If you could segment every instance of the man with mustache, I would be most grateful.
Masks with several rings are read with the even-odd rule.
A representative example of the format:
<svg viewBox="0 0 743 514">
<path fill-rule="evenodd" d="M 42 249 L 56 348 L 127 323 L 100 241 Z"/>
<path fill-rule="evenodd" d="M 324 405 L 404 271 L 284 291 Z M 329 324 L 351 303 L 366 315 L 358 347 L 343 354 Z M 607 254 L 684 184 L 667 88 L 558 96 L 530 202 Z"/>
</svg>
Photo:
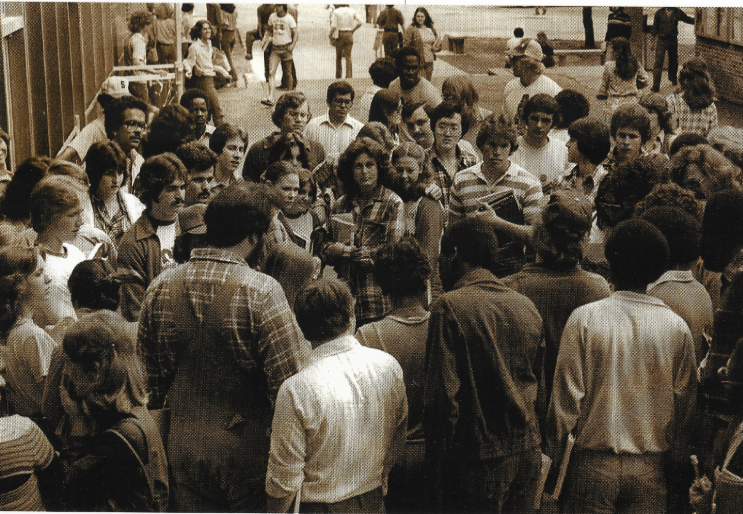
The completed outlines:
<svg viewBox="0 0 743 514">
<path fill-rule="evenodd" d="M 188 171 L 188 181 L 185 193 L 185 202 L 188 207 L 197 203 L 207 204 L 212 196 L 212 185 L 214 178 L 214 168 L 217 161 L 217 157 L 215 153 L 198 141 L 191 141 L 180 146 L 176 152 L 177 157 L 181 160 Z"/>
<path fill-rule="evenodd" d="M 512 156 L 511 160 L 539 179 L 543 188 L 557 180 L 566 170 L 568 153 L 567 148 L 561 140 L 548 137 L 552 127 L 559 122 L 560 114 L 559 104 L 548 94 L 537 94 L 527 101 L 523 110 L 523 121 L 526 126 L 526 133 L 518 138 L 518 148 Z"/>
<path fill-rule="evenodd" d="M 258 141 L 251 146 L 246 157 L 242 173 L 244 179 L 253 182 L 259 182 L 261 175 L 269 165 L 269 156 L 274 145 L 284 136 L 292 133 L 302 137 L 306 147 L 309 167 L 310 172 L 325 160 L 325 150 L 320 142 L 302 134 L 306 127 L 311 115 L 305 94 L 298 91 L 283 94 L 278 100 L 275 109 L 271 115 L 272 120 L 279 130 Z"/>
<path fill-rule="evenodd" d="M 142 300 L 148 286 L 161 272 L 164 268 L 175 265 L 172 253 L 177 233 L 176 221 L 179 210 L 183 207 L 188 171 L 175 154 L 164 153 L 150 158 L 143 164 L 139 179 L 138 196 L 146 208 L 143 214 L 123 235 L 119 247 L 118 263 L 120 267 L 134 272 L 139 277 L 137 281 L 123 285 L 121 289 L 121 301 L 122 313 L 128 321 L 137 321 Z"/>
</svg>

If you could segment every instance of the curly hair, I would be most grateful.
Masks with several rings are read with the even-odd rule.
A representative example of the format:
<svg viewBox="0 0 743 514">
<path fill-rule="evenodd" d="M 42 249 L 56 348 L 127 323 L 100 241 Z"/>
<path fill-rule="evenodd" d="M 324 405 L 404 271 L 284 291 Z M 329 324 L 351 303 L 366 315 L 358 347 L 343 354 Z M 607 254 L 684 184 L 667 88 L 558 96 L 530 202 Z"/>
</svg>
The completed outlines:
<svg viewBox="0 0 743 514">
<path fill-rule="evenodd" d="M 621 128 L 628 128 L 639 131 L 642 144 L 644 144 L 651 139 L 651 124 L 650 115 L 645 108 L 633 103 L 620 106 L 614 113 L 611 118 L 610 129 L 612 138 L 616 138 L 617 131 Z"/>
<path fill-rule="evenodd" d="M 217 162 L 217 155 L 203 143 L 199 141 L 190 141 L 179 146 L 175 153 L 187 169 L 189 173 L 205 171 L 215 166 Z"/>
<path fill-rule="evenodd" d="M 701 222 L 704 211 L 704 205 L 696 199 L 695 194 L 673 182 L 656 185 L 649 194 L 642 199 L 635 207 L 634 216 L 639 218 L 648 210 L 654 207 L 674 207 L 682 210 Z"/>
<path fill-rule="evenodd" d="M 211 28 L 211 23 L 207 20 L 203 19 L 197 21 L 194 26 L 190 29 L 189 36 L 192 40 L 200 40 L 204 25 L 209 25 Z"/>
<path fill-rule="evenodd" d="M 708 71 L 706 63 L 703 59 L 696 57 L 685 63 L 679 73 L 678 81 L 682 94 L 684 100 L 692 111 L 697 111 L 702 110 L 708 107 L 714 102 L 715 92 L 713 83 Z"/>
<path fill-rule="evenodd" d="M 69 328 L 65 334 L 63 342 L 64 351 L 74 365 L 72 369 L 76 396 L 108 412 L 131 413 L 133 408 L 147 404 L 146 374 L 137 353 L 135 343 L 126 327 L 126 323 L 120 314 L 105 309 L 82 317 Z"/>
<path fill-rule="evenodd" d="M 138 11 L 132 14 L 128 22 L 128 28 L 131 33 L 136 33 L 140 32 L 147 26 L 151 24 L 151 15 L 146 11 Z"/>
<path fill-rule="evenodd" d="M 357 134 L 357 138 L 362 137 L 370 138 L 374 140 L 384 147 L 387 152 L 391 152 L 395 147 L 395 140 L 385 124 L 381 122 L 374 121 L 370 121 L 362 127 Z"/>
<path fill-rule="evenodd" d="M 723 155 L 709 145 L 686 146 L 675 154 L 671 162 L 671 177 L 674 182 L 692 191 L 698 199 L 705 199 L 706 195 L 700 184 L 691 184 L 686 181 L 687 173 L 693 170 L 699 171 L 707 181 L 707 187 L 712 193 L 730 189 L 736 189 L 740 190 L 743 186 L 741 182 L 741 170 Z"/>
<path fill-rule="evenodd" d="M 605 160 L 611 149 L 611 143 L 608 126 L 603 121 L 596 118 L 586 117 L 575 121 L 569 126 L 568 131 L 569 136 L 577 141 L 577 149 L 582 154 L 594 165 L 599 165 Z"/>
<path fill-rule="evenodd" d="M 291 91 L 281 95 L 277 101 L 273 112 L 271 116 L 272 121 L 275 126 L 280 127 L 287 110 L 292 109 L 299 109 L 303 104 L 307 103 L 307 97 L 303 92 L 297 91 Z"/>
<path fill-rule="evenodd" d="M 369 69 L 369 73 L 372 79 L 373 84 L 381 88 L 388 88 L 390 84 L 397 76 L 397 72 L 394 60 L 391 56 L 385 56 L 387 57 L 379 58 L 373 62 Z"/>
<path fill-rule="evenodd" d="M 340 156 L 337 169 L 337 177 L 342 183 L 345 194 L 351 199 L 357 197 L 360 193 L 359 187 L 355 180 L 353 167 L 358 157 L 364 154 L 368 154 L 376 163 L 377 167 L 377 182 L 379 185 L 388 186 L 390 174 L 389 167 L 390 165 L 388 152 L 378 143 L 372 139 L 368 138 L 356 138 Z"/>
<path fill-rule="evenodd" d="M 509 143 L 511 147 L 510 154 L 512 154 L 518 149 L 518 132 L 516 126 L 502 114 L 500 115 L 493 113 L 483 121 L 476 139 L 476 145 L 481 150 L 485 144 L 497 144 L 503 142 Z"/>
<path fill-rule="evenodd" d="M 140 110 L 144 115 L 146 121 L 148 112 L 147 104 L 140 99 L 132 96 L 127 95 L 119 98 L 113 99 L 104 114 L 104 124 L 106 135 L 109 139 L 114 139 L 114 133 L 120 129 L 124 122 L 124 111 L 131 109 Z"/>
<path fill-rule="evenodd" d="M 417 241 L 408 235 L 395 242 L 386 244 L 376 258 L 376 278 L 384 294 L 396 297 L 424 294 L 427 290 L 428 281 L 432 272 L 430 263 Z"/>
<path fill-rule="evenodd" d="M 185 108 L 190 111 L 191 109 L 191 103 L 194 99 L 199 98 L 204 100 L 206 104 L 207 112 L 210 108 L 210 102 L 208 97 L 204 91 L 200 89 L 196 88 L 192 88 L 185 91 L 179 100 L 179 104 Z"/>
<path fill-rule="evenodd" d="M 181 160 L 173 153 L 163 153 L 147 159 L 142 165 L 140 172 L 137 178 L 136 194 L 143 204 L 149 208 L 154 201 L 155 203 L 165 187 L 179 180 L 187 183 L 188 177 L 188 172 Z"/>
<path fill-rule="evenodd" d="M 31 247 L 19 246 L 1 246 L 0 251 L 0 334 L 7 337 L 7 332 L 13 327 L 21 312 L 21 299 L 26 290 L 26 280 L 37 268 L 39 256 L 37 251 Z"/>
<path fill-rule="evenodd" d="M 146 159 L 165 152 L 175 153 L 180 145 L 194 139 L 190 121 L 191 121 L 189 112 L 182 106 L 178 104 L 169 104 L 162 108 L 152 121 L 150 128 L 143 146 L 143 157 Z"/>
</svg>

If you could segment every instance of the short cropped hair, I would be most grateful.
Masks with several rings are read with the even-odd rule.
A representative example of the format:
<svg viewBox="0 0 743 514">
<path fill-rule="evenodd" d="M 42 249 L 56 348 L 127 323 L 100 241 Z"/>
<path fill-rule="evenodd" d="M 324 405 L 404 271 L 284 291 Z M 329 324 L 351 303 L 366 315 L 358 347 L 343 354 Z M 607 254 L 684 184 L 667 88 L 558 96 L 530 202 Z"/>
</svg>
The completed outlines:
<svg viewBox="0 0 743 514">
<path fill-rule="evenodd" d="M 397 72 L 394 60 L 390 57 L 382 57 L 384 58 L 379 58 L 373 62 L 369 69 L 369 73 L 372 79 L 372 81 L 376 86 L 384 89 L 389 87 L 389 85 L 397 76 Z"/>
<path fill-rule="evenodd" d="M 119 146 L 114 142 L 109 140 L 104 142 L 97 142 L 92 144 L 87 153 L 85 159 L 85 172 L 88 177 L 90 185 L 90 193 L 93 195 L 97 192 L 100 182 L 104 174 L 112 170 L 116 170 L 123 175 L 127 172 L 127 163 L 126 156 Z"/>
<path fill-rule="evenodd" d="M 66 176 L 50 176 L 40 181 L 33 190 L 30 197 L 30 209 L 32 226 L 35 232 L 40 233 L 48 229 L 55 219 L 69 210 L 79 206 L 80 200 L 79 192 L 81 186 L 73 179 Z"/>
<path fill-rule="evenodd" d="M 462 130 L 462 135 L 466 134 L 469 129 L 471 121 L 469 117 L 463 114 L 463 107 L 461 103 L 449 101 L 444 101 L 433 109 L 429 116 L 430 120 L 431 129 L 435 131 L 436 123 L 443 118 L 452 118 L 456 114 L 460 114 Z"/>
<path fill-rule="evenodd" d="M 691 264 L 699 258 L 700 254 L 701 232 L 701 225 L 698 220 L 681 209 L 676 207 L 654 207 L 644 212 L 641 218 L 653 224 L 659 229 L 666 239 L 669 247 L 669 260 L 671 267 Z"/>
<path fill-rule="evenodd" d="M 476 145 L 480 150 L 487 144 L 497 144 L 503 142 L 507 142 L 511 148 L 510 153 L 513 154 L 518 147 L 518 131 L 514 124 L 502 114 L 500 115 L 493 113 L 483 121 L 476 139 Z"/>
<path fill-rule="evenodd" d="M 496 268 L 497 262 L 498 239 L 492 227 L 485 222 L 474 218 L 465 218 L 448 227 L 444 232 L 441 242 L 441 254 L 448 255 L 456 254 L 463 262 L 477 268 L 492 270 Z"/>
<path fill-rule="evenodd" d="M 611 148 L 611 141 L 609 131 L 609 127 L 601 120 L 587 117 L 576 120 L 569 126 L 568 131 L 569 136 L 577 141 L 577 149 L 582 154 L 594 165 L 599 165 L 605 160 L 609 153 Z"/>
<path fill-rule="evenodd" d="M 217 155 L 203 143 L 199 141 L 191 141 L 180 145 L 176 151 L 177 156 L 185 166 L 189 173 L 196 172 L 202 172 L 216 165 L 217 159 Z"/>
<path fill-rule="evenodd" d="M 354 100 L 355 96 L 355 92 L 351 84 L 344 80 L 341 80 L 331 83 L 327 90 L 326 100 L 329 105 L 336 97 L 349 94 L 351 95 L 351 100 Z"/>
<path fill-rule="evenodd" d="M 307 103 L 307 99 L 304 93 L 299 91 L 291 91 L 281 95 L 276 103 L 275 109 L 271 116 L 272 121 L 278 128 L 281 125 L 283 117 L 288 109 L 298 109 L 305 103 Z"/>
<path fill-rule="evenodd" d="M 142 111 L 147 119 L 148 109 L 147 105 L 141 99 L 128 95 L 112 100 L 105 112 L 104 117 L 104 125 L 107 137 L 112 140 L 115 132 L 120 129 L 124 122 L 124 111 L 131 109 L 136 109 Z"/>
<path fill-rule="evenodd" d="M 192 88 L 185 91 L 181 97 L 179 102 L 181 106 L 185 108 L 190 111 L 191 109 L 191 102 L 196 98 L 201 98 L 206 102 L 207 110 L 211 109 L 210 108 L 210 102 L 208 97 L 204 91 L 200 89 L 196 88 Z"/>
<path fill-rule="evenodd" d="M 431 265 L 427 257 L 416 240 L 410 236 L 406 236 L 395 242 L 385 245 L 376 259 L 376 278 L 384 294 L 397 297 L 422 294 L 427 291 L 428 281 L 431 275 Z"/>
<path fill-rule="evenodd" d="M 377 183 L 381 185 L 388 185 L 390 173 L 389 168 L 390 164 L 388 152 L 377 142 L 369 138 L 358 138 L 352 142 L 340 156 L 337 168 L 337 176 L 343 185 L 343 189 L 349 199 L 354 198 L 360 194 L 360 190 L 358 185 L 355 180 L 353 167 L 357 158 L 361 155 L 366 154 L 370 155 L 377 165 Z"/>
<path fill-rule="evenodd" d="M 299 292 L 294 303 L 294 311 L 297 322 L 306 339 L 311 342 L 323 342 L 331 340 L 341 335 L 349 329 L 354 313 L 354 300 L 348 285 L 337 279 L 321 278 L 310 283 Z"/>
<path fill-rule="evenodd" d="M 531 97 L 524 106 L 522 117 L 524 121 L 528 121 L 530 115 L 535 112 L 540 112 L 554 116 L 553 117 L 553 126 L 559 124 L 561 117 L 559 104 L 557 102 L 553 97 L 547 94 L 541 93 Z"/>
<path fill-rule="evenodd" d="M 420 53 L 414 47 L 410 46 L 404 46 L 397 50 L 395 57 L 395 62 L 398 73 L 405 65 L 405 61 L 407 57 L 412 56 L 416 57 L 420 64 L 421 60 Z"/>
<path fill-rule="evenodd" d="M 207 229 L 205 237 L 207 244 L 219 248 L 224 248 L 236 245 L 244 240 L 249 236 L 266 234 L 272 217 L 272 204 L 266 185 L 250 183 L 233 183 L 221 191 L 210 201 L 204 214 L 204 221 Z"/>
<path fill-rule="evenodd" d="M 552 127 L 559 129 L 566 129 L 576 120 L 589 116 L 590 104 L 587 98 L 582 94 L 576 91 L 569 89 L 564 89 L 557 94 L 554 98 L 558 105 L 560 110 L 561 118 L 559 123 L 555 122 Z"/>
<path fill-rule="evenodd" d="M 514 29 L 513 33 L 515 37 L 520 38 L 524 36 L 524 31 L 522 28 L 518 27 Z"/>
<path fill-rule="evenodd" d="M 669 249 L 667 241 L 660 230 L 648 221 L 636 217 L 619 223 L 608 236 L 605 247 L 605 254 L 610 266 L 612 279 L 617 290 L 636 289 L 644 290 L 648 284 L 656 280 L 668 269 L 669 257 Z"/>
<path fill-rule="evenodd" d="M 215 129 L 209 140 L 209 148 L 218 155 L 221 155 L 228 141 L 237 137 L 241 139 L 247 146 L 248 142 L 248 134 L 238 127 L 229 123 L 224 123 Z"/>
<path fill-rule="evenodd" d="M 173 153 L 163 153 L 147 159 L 142 165 L 140 172 L 137 178 L 137 183 L 136 194 L 145 206 L 150 207 L 153 202 L 156 202 L 165 187 L 181 179 L 184 183 L 188 181 L 188 171 L 179 158 Z"/>
<path fill-rule="evenodd" d="M 614 113 L 611 118 L 611 122 L 610 126 L 612 138 L 616 138 L 616 134 L 619 128 L 628 128 L 639 131 L 640 137 L 643 144 L 650 140 L 651 134 L 651 122 L 649 112 L 638 104 L 633 103 L 620 106 Z"/>
</svg>

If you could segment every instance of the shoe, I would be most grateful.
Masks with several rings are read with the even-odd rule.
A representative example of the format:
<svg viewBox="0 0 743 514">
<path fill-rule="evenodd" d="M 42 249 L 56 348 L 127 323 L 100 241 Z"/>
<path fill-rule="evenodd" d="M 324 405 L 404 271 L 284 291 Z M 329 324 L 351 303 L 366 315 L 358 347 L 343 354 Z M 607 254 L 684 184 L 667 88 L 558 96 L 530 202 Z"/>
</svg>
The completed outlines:
<svg viewBox="0 0 743 514">
<path fill-rule="evenodd" d="M 289 88 L 286 85 L 282 84 L 279 86 L 275 88 L 278 90 L 286 90 Z"/>
<path fill-rule="evenodd" d="M 268 99 L 264 99 L 260 101 L 260 103 L 266 106 L 272 107 L 274 104 L 274 102 L 272 100 Z"/>
</svg>

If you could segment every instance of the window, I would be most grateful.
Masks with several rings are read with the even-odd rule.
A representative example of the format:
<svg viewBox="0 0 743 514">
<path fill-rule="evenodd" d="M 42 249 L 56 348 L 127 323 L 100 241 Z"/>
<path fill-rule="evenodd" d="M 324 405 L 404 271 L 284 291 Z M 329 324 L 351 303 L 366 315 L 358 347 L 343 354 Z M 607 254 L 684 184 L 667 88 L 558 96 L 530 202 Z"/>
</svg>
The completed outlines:
<svg viewBox="0 0 743 514">
<path fill-rule="evenodd" d="M 743 8 L 701 8 L 701 21 L 697 24 L 696 33 L 699 36 L 708 37 L 727 42 L 743 45 Z"/>
</svg>

